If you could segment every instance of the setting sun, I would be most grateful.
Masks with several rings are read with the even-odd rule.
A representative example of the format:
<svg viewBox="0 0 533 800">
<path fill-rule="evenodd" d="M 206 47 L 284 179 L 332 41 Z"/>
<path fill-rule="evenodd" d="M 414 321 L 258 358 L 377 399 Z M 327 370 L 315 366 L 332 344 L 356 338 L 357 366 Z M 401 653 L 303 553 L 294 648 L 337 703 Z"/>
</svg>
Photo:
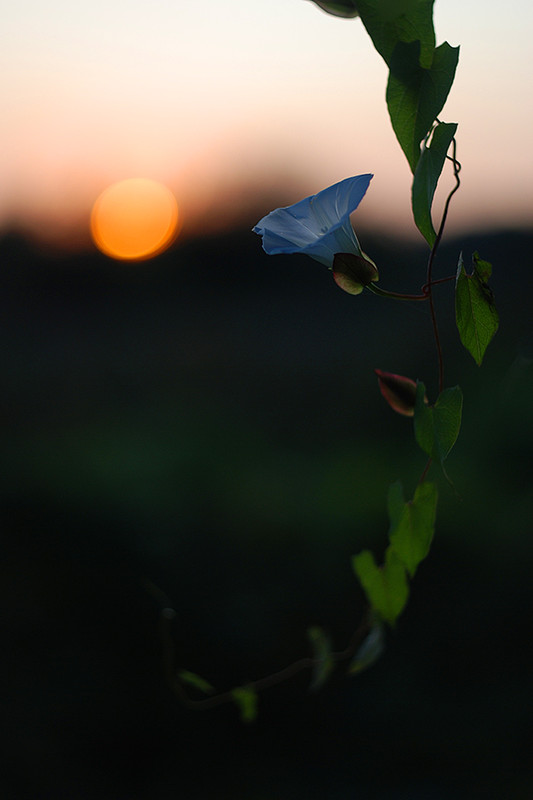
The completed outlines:
<svg viewBox="0 0 533 800">
<path fill-rule="evenodd" d="M 94 243 L 105 254 L 113 258 L 123 260 L 139 260 L 153 257 L 166 249 L 175 237 L 178 223 L 178 207 L 172 192 L 162 184 L 152 180 L 140 178 L 132 178 L 113 184 L 103 191 L 94 203 L 91 215 L 91 232 Z"/>
</svg>

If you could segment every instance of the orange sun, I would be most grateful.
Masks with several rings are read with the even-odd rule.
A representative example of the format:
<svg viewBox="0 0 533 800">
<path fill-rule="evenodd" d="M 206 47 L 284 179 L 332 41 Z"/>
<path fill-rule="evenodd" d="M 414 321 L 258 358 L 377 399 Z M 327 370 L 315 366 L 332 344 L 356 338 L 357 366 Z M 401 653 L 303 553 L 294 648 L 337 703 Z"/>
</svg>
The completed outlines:
<svg viewBox="0 0 533 800">
<path fill-rule="evenodd" d="M 132 178 L 113 184 L 103 191 L 94 203 L 90 222 L 92 238 L 98 249 L 110 257 L 121 260 L 140 260 L 152 257 L 162 252 L 171 244 L 177 232 L 178 216 L 178 207 L 172 192 L 162 184 L 152 180 L 140 178 Z"/>
</svg>

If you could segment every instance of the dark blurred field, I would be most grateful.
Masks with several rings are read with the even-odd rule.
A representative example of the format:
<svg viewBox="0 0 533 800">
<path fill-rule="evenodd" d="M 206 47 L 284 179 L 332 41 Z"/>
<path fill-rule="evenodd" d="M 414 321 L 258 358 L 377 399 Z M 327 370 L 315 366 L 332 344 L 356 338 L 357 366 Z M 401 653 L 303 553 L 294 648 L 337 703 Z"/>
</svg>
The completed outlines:
<svg viewBox="0 0 533 800">
<path fill-rule="evenodd" d="M 432 552 L 417 574 L 409 605 L 377 666 L 355 679 L 338 675 L 318 694 L 308 694 L 308 674 L 261 694 L 258 721 L 245 727 L 232 705 L 200 714 L 184 709 L 166 684 L 158 625 L 162 606 L 170 605 L 178 611 L 172 629 L 180 666 L 200 673 L 220 690 L 265 675 L 308 653 L 306 626 L 323 625 L 341 649 L 360 619 L 362 596 L 351 571 L 350 556 L 368 545 L 381 554 L 387 530 L 385 499 L 389 484 L 400 477 L 410 496 L 426 460 L 413 441 L 410 422 L 394 414 L 379 396 L 374 367 L 423 379 L 435 397 L 434 347 L 427 309 L 366 296 L 353 298 L 338 290 L 326 269 L 302 257 L 266 257 L 252 233 L 185 244 L 152 262 L 124 265 L 94 254 L 62 259 L 39 254 L 14 237 L 0 242 L 2 354 L 2 561 L 5 727 L 2 797 L 81 800 L 273 800 L 373 798 L 525 798 L 533 797 L 531 632 L 533 620 L 533 325 L 531 312 L 533 235 L 516 231 L 445 244 L 439 257 L 436 278 L 454 273 L 460 249 L 492 261 L 501 328 L 480 370 L 457 341 L 450 284 L 438 290 L 448 385 L 461 384 L 465 393 L 464 430 L 447 463 L 457 494 L 441 478 L 437 533 Z M 415 291 L 425 280 L 425 251 L 370 236 L 362 244 L 378 264 L 384 288 Z"/>
</svg>

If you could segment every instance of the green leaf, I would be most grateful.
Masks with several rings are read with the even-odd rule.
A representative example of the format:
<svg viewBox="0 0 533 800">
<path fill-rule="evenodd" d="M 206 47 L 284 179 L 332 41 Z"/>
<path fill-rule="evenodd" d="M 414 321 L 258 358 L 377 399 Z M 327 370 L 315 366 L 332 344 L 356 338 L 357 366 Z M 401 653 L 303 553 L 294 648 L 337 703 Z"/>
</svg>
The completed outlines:
<svg viewBox="0 0 533 800">
<path fill-rule="evenodd" d="M 256 691 L 251 686 L 244 686 L 233 689 L 231 693 L 235 702 L 239 708 L 242 721 L 248 723 L 254 721 L 257 716 L 257 706 L 258 700 Z"/>
<path fill-rule="evenodd" d="M 391 57 L 390 72 L 386 96 L 391 122 L 397 138 L 414 174 L 420 157 L 420 144 L 431 129 L 446 100 L 455 76 L 459 53 L 459 48 L 453 48 L 445 42 L 434 50 L 431 67 L 420 67 L 420 42 L 405 43 L 400 41 L 396 45 Z"/>
<path fill-rule="evenodd" d="M 415 437 L 417 442 L 423 451 L 442 465 L 454 445 L 460 430 L 463 398 L 461 390 L 459 386 L 447 389 L 442 392 L 433 406 L 426 405 L 424 401 L 425 393 L 424 383 L 418 382 L 414 419 Z"/>
<path fill-rule="evenodd" d="M 487 347 L 497 331 L 499 324 L 499 317 L 495 307 L 493 294 L 488 285 L 488 280 L 491 274 L 492 268 L 490 263 L 480 259 L 476 251 L 473 255 L 473 274 L 466 274 L 461 253 L 457 272 L 455 298 L 456 322 L 462 344 L 471 354 L 479 366 L 482 362 Z"/>
<path fill-rule="evenodd" d="M 407 603 L 409 588 L 405 568 L 394 550 L 389 546 L 386 551 L 385 564 L 379 568 L 376 564 L 372 552 L 366 550 L 353 557 L 352 563 L 355 572 L 360 581 L 370 605 L 379 617 L 391 625 L 393 625 Z"/>
<path fill-rule="evenodd" d="M 338 0 L 335 2 L 331 2 L 324 0 L 313 0 L 320 8 L 328 13 L 339 17 L 350 18 L 358 16 L 357 4 L 352 0 Z"/>
<path fill-rule="evenodd" d="M 433 6 L 434 0 L 356 0 L 362 21 L 377 50 L 389 67 L 394 49 L 398 41 L 407 43 L 417 41 L 421 42 L 420 55 L 420 65 L 427 68 L 431 66 L 435 44 L 435 36 L 433 22 Z"/>
<path fill-rule="evenodd" d="M 310 689 L 312 691 L 316 691 L 325 683 L 333 668 L 334 664 L 331 654 L 331 647 L 329 639 L 322 628 L 314 626 L 309 628 L 307 632 L 309 640 L 313 648 L 313 657 L 315 661 Z"/>
<path fill-rule="evenodd" d="M 412 188 L 412 206 L 415 223 L 431 248 L 436 240 L 436 235 L 431 216 L 431 210 L 434 194 L 446 159 L 446 155 L 457 129 L 457 123 L 439 123 L 434 129 L 429 146 L 424 146 L 414 176 Z"/>
<path fill-rule="evenodd" d="M 388 506 L 390 522 L 389 537 L 391 545 L 412 578 L 419 564 L 428 554 L 434 533 L 437 501 L 437 491 L 434 484 L 426 482 L 421 483 L 416 490 L 412 501 L 405 502 L 401 483 L 397 482 L 390 487 L 388 499 Z"/>
<path fill-rule="evenodd" d="M 385 648 L 385 634 L 383 625 L 379 619 L 376 619 L 368 634 L 360 646 L 351 662 L 348 670 L 348 674 L 353 675 L 358 674 L 372 665 L 376 662 L 383 652 Z"/>
<path fill-rule="evenodd" d="M 183 670 L 178 673 L 178 677 L 181 681 L 194 687 L 205 694 L 211 694 L 214 690 L 213 686 L 200 676 L 192 672 L 185 670 Z"/>
</svg>

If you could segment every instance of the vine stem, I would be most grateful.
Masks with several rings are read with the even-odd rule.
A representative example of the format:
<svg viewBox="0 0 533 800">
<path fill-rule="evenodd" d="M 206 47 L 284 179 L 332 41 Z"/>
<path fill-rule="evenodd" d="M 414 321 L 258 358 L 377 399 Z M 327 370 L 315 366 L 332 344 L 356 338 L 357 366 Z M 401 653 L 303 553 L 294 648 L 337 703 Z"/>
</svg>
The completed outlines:
<svg viewBox="0 0 533 800">
<path fill-rule="evenodd" d="M 438 367 L 439 394 L 443 391 L 444 385 L 444 380 L 443 357 L 432 290 L 434 285 L 451 280 L 454 276 L 449 277 L 437 280 L 432 280 L 432 271 L 435 257 L 437 250 L 442 238 L 452 197 L 460 187 L 460 181 L 459 174 L 462 166 L 456 157 L 456 140 L 454 136 L 452 140 L 452 156 L 446 157 L 453 162 L 454 175 L 456 183 L 450 192 L 446 200 L 441 221 L 437 235 L 429 256 L 427 268 L 427 278 L 426 283 L 422 288 L 422 292 L 426 295 L 429 300 L 431 316 L 437 351 Z M 420 485 L 425 479 L 434 460 L 430 457 L 427 462 L 421 475 L 418 482 Z"/>
<path fill-rule="evenodd" d="M 401 293 L 385 290 L 370 283 L 365 286 L 368 290 L 377 295 L 392 299 L 412 301 L 425 301 L 429 299 L 429 292 L 430 286 L 433 286 L 447 282 L 455 279 L 455 274 L 444 278 L 431 281 L 431 284 L 425 283 L 421 288 L 421 294 L 411 294 Z"/>
<path fill-rule="evenodd" d="M 460 182 L 459 173 L 461 169 L 461 165 L 456 158 L 456 140 L 454 136 L 452 140 L 452 157 L 447 156 L 453 163 L 454 175 L 456 183 L 450 192 L 446 200 L 439 228 L 429 256 L 427 268 L 427 279 L 424 287 L 427 291 L 427 295 L 429 302 L 433 329 L 437 352 L 438 368 L 438 375 L 439 395 L 444 387 L 444 374 L 443 357 L 433 296 L 433 288 L 432 273 L 436 253 L 442 238 L 452 197 L 460 187 Z"/>
<path fill-rule="evenodd" d="M 176 670 L 175 663 L 175 647 L 170 628 L 171 621 L 175 616 L 173 609 L 166 608 L 161 614 L 159 628 L 163 649 L 163 655 L 166 678 L 168 683 L 178 698 L 186 707 L 197 710 L 208 710 L 230 702 L 236 702 L 233 690 L 225 691 L 204 699 L 196 700 L 190 698 Z M 259 691 L 275 686 L 291 678 L 300 672 L 320 665 L 321 660 L 310 657 L 304 657 L 290 664 L 286 667 L 265 677 L 243 684 L 247 688 Z M 367 613 L 363 615 L 363 620 L 352 636 L 349 643 L 344 650 L 330 653 L 331 660 L 336 664 L 352 657 L 369 631 L 371 626 Z"/>
<path fill-rule="evenodd" d="M 423 483 L 426 477 L 433 462 L 433 459 L 430 457 L 427 462 L 423 471 L 418 481 L 419 485 Z"/>
<path fill-rule="evenodd" d="M 454 280 L 456 278 L 455 274 L 444 278 L 433 280 L 430 285 L 433 286 Z M 427 300 L 427 297 L 429 285 L 427 283 L 423 285 L 421 290 L 426 297 Z"/>
<path fill-rule="evenodd" d="M 452 138 L 452 156 L 447 158 L 452 161 L 456 183 L 446 200 L 440 225 L 428 259 L 426 282 L 422 288 L 422 295 L 411 295 L 386 291 L 370 284 L 366 287 L 375 294 L 401 300 L 429 300 L 430 310 L 437 351 L 439 379 L 439 394 L 443 389 L 443 358 L 433 296 L 433 286 L 451 279 L 451 277 L 433 281 L 432 273 L 435 256 L 443 235 L 451 199 L 460 186 L 459 173 L 462 167 L 456 158 L 456 139 Z M 226 691 L 201 700 L 193 700 L 186 692 L 175 666 L 175 647 L 170 628 L 170 622 L 175 616 L 174 610 L 167 607 L 161 614 L 159 626 L 163 650 L 163 658 L 167 681 L 180 701 L 189 708 L 204 710 L 214 708 L 220 705 L 235 701 L 234 690 Z M 246 686 L 255 691 L 266 689 L 284 682 L 300 672 L 317 666 L 321 663 L 319 659 L 305 656 L 282 669 L 263 678 L 249 682 Z M 331 653 L 330 658 L 336 664 L 352 657 L 371 628 L 367 612 L 344 650 Z M 424 482 L 433 460 L 429 457 L 418 483 Z"/>
<path fill-rule="evenodd" d="M 376 286 L 371 283 L 366 285 L 366 288 L 376 295 L 387 297 L 392 299 L 416 301 L 424 301 L 428 299 L 428 295 L 427 291 L 422 294 L 406 294 L 389 291 Z"/>
</svg>

